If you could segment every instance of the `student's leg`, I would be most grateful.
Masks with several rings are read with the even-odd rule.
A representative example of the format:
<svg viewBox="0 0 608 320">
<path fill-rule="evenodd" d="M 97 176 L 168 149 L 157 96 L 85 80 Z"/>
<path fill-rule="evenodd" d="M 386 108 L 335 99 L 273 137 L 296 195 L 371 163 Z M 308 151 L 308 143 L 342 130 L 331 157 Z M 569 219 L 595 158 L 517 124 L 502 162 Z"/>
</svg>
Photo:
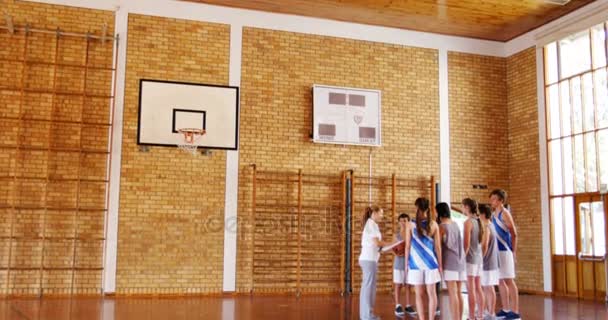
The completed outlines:
<svg viewBox="0 0 608 320">
<path fill-rule="evenodd" d="M 476 298 L 477 312 L 477 317 L 482 318 L 483 318 L 484 302 L 484 296 L 480 281 L 480 277 L 478 276 L 479 277 L 475 277 Z"/>
<path fill-rule="evenodd" d="M 515 312 L 515 313 L 519 313 L 519 304 L 518 289 L 515 283 L 514 279 L 505 279 L 505 283 L 508 288 L 509 292 L 509 297 L 511 310 Z"/>
<path fill-rule="evenodd" d="M 375 273 L 375 269 L 373 266 L 374 262 L 370 261 L 359 261 L 362 271 L 362 281 L 360 291 L 360 296 L 359 309 L 360 319 L 366 320 L 371 318 L 371 297 L 372 278 L 372 274 Z"/>
<path fill-rule="evenodd" d="M 437 303 L 436 284 L 434 283 L 426 285 L 426 289 L 428 297 L 428 310 L 429 314 L 428 318 L 433 320 L 436 311 Z"/>
<path fill-rule="evenodd" d="M 490 311 L 492 315 L 495 315 L 496 313 L 496 286 L 491 286 L 489 287 L 490 295 L 490 307 L 491 307 Z"/>
<path fill-rule="evenodd" d="M 468 318 L 470 319 L 474 319 L 475 315 L 476 292 L 475 285 L 475 277 L 471 276 L 467 276 L 467 282 L 468 304 L 468 309 L 469 307 Z"/>
<path fill-rule="evenodd" d="M 449 302 L 450 318 L 453 319 L 457 319 L 458 315 L 460 314 L 459 307 L 459 302 L 457 288 L 457 282 L 459 281 L 446 281 L 447 286 L 449 295 Z"/>
<path fill-rule="evenodd" d="M 458 319 L 461 320 L 463 316 L 464 303 L 462 295 L 462 290 L 461 288 L 462 282 L 458 281 L 457 284 L 457 295 L 459 308 Z"/>
<path fill-rule="evenodd" d="M 411 286 L 406 284 L 404 286 L 405 292 L 404 294 L 405 306 L 410 306 L 412 305 L 410 300 L 410 296 Z"/>
<path fill-rule="evenodd" d="M 372 279 L 371 296 L 371 301 L 370 314 L 373 315 L 375 305 L 376 297 L 377 279 L 378 263 L 374 262 L 373 265 Z"/>
<path fill-rule="evenodd" d="M 415 285 L 416 305 L 418 317 L 418 319 L 422 320 L 426 319 L 425 318 L 424 297 L 425 285 L 421 284 L 422 285 Z"/>
<path fill-rule="evenodd" d="M 499 292 L 501 300 L 501 309 L 507 311 L 507 310 L 511 310 L 511 307 L 509 303 L 509 289 L 506 283 L 505 284 L 505 279 L 500 279 L 499 282 Z"/>
<path fill-rule="evenodd" d="M 518 304 L 516 300 L 518 294 L 517 289 L 513 280 L 515 277 L 514 261 L 512 252 L 508 251 L 499 251 L 498 255 L 499 267 L 499 289 L 502 306 L 502 310 L 506 310 L 515 311 L 515 308 L 518 308 Z"/>
<path fill-rule="evenodd" d="M 397 283 L 394 282 L 394 292 L 393 296 L 395 305 L 401 304 L 400 303 L 400 293 L 401 285 Z M 397 279 L 393 279 L 396 281 L 397 281 Z"/>
<path fill-rule="evenodd" d="M 496 298 L 494 288 L 494 286 L 484 286 L 483 288 L 485 295 L 485 308 L 491 316 L 495 314 L 495 302 Z"/>
<path fill-rule="evenodd" d="M 441 292 L 441 280 L 439 280 L 439 282 L 435 285 L 436 293 L 436 297 L 438 297 L 439 297 Z M 437 306 L 436 311 L 439 311 L 439 302 L 438 298 L 437 299 Z"/>
</svg>

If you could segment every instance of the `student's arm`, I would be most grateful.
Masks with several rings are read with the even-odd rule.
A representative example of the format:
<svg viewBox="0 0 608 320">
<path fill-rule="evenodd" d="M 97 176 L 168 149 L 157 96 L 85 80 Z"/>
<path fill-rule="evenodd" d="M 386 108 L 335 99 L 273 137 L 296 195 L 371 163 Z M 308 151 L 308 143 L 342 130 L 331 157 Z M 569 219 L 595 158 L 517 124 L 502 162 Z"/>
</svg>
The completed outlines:
<svg viewBox="0 0 608 320">
<path fill-rule="evenodd" d="M 437 223 L 433 222 L 432 227 L 433 230 L 434 228 L 434 236 L 433 234 L 434 240 L 435 252 L 437 257 L 438 263 L 438 268 L 440 273 L 442 273 L 442 260 L 441 245 L 440 240 L 441 242 L 441 238 L 439 230 Z"/>
<path fill-rule="evenodd" d="M 503 210 L 503 216 L 505 220 L 505 223 L 511 235 L 512 242 L 512 246 L 513 258 L 516 259 L 517 238 L 517 231 L 512 216 L 509 211 Z"/>
<path fill-rule="evenodd" d="M 392 243 L 394 243 L 398 241 L 396 235 L 393 235 L 392 239 Z M 393 250 L 393 255 L 397 256 L 397 255 Z"/>
<path fill-rule="evenodd" d="M 405 243 L 405 250 L 404 254 L 405 262 L 405 272 L 407 276 L 407 274 L 409 257 L 411 244 L 411 236 L 412 228 L 408 225 L 404 231 L 405 233 L 404 241 Z"/>
<path fill-rule="evenodd" d="M 393 244 L 390 242 L 388 242 L 380 240 L 379 237 L 373 237 L 372 240 L 375 244 L 376 246 L 381 247 L 387 246 Z"/>
<path fill-rule="evenodd" d="M 482 237 L 482 253 L 484 257 L 485 257 L 488 251 L 490 235 L 490 231 L 491 232 L 487 226 L 484 226 L 486 229 Z"/>
<path fill-rule="evenodd" d="M 468 219 L 464 224 L 464 238 L 463 243 L 464 247 L 465 255 L 469 253 L 468 252 L 470 248 L 470 240 L 472 227 L 472 223 L 470 219 Z"/>
<path fill-rule="evenodd" d="M 400 228 L 399 232 L 401 236 L 401 239 L 405 239 L 405 228 Z M 396 235 L 394 236 L 393 237 L 393 243 L 397 243 L 395 242 L 399 241 Z M 398 253 L 393 250 L 393 254 L 396 256 L 403 257 L 403 255 L 399 255 Z"/>
<path fill-rule="evenodd" d="M 374 228 L 372 224 L 366 224 L 363 231 L 362 236 L 362 237 L 366 234 L 372 237 L 371 239 L 374 244 L 378 247 L 381 247 L 388 244 L 390 243 L 386 242 L 380 240 L 381 236 L 379 229 L 379 228 L 375 227 Z"/>
</svg>

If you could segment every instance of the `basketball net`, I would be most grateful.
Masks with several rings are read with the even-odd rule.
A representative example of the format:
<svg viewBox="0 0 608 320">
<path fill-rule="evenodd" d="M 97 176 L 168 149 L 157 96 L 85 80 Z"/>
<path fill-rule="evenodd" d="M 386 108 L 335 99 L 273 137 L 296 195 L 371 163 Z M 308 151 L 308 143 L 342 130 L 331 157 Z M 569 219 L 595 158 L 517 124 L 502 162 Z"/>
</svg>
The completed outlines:
<svg viewBox="0 0 608 320">
<path fill-rule="evenodd" d="M 193 128 L 183 128 L 178 130 L 179 133 L 183 134 L 183 139 L 177 144 L 179 149 L 192 155 L 196 155 L 197 150 L 198 146 L 196 143 L 198 139 L 199 139 L 205 134 L 205 130 L 201 129 Z"/>
</svg>

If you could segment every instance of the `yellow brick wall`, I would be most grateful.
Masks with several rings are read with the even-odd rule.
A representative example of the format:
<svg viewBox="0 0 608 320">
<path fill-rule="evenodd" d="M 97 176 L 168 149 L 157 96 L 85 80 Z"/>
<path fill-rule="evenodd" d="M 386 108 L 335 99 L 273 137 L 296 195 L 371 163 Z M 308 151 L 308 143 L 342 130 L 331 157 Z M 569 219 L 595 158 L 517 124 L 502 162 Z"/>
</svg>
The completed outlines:
<svg viewBox="0 0 608 320">
<path fill-rule="evenodd" d="M 459 203 L 464 197 L 470 197 L 486 203 L 490 189 L 498 187 L 508 189 L 509 183 L 509 169 L 506 74 L 506 59 L 502 58 L 460 53 L 448 52 L 449 90 L 450 147 L 451 201 Z M 472 184 L 482 184 L 488 186 L 488 190 L 474 189 Z"/>
<path fill-rule="evenodd" d="M 177 294 L 221 292 L 223 272 L 223 232 L 225 177 L 225 151 L 214 151 L 212 155 L 192 157 L 176 148 L 156 147 L 145 153 L 138 150 L 137 141 L 139 79 L 144 78 L 224 85 L 228 85 L 229 45 L 229 26 L 131 14 L 129 20 L 121 179 L 116 289 L 118 294 Z"/>
<path fill-rule="evenodd" d="M 357 176 L 367 176 L 369 152 L 373 153 L 372 174 L 376 177 L 389 177 L 393 172 L 402 178 L 423 179 L 439 174 L 439 135 L 438 52 L 434 50 L 311 35 L 249 28 L 244 28 L 242 61 L 239 202 L 239 228 L 237 267 L 237 291 L 248 291 L 250 287 L 252 254 L 251 247 L 251 170 L 248 166 L 255 162 L 259 170 L 296 172 L 301 168 L 305 174 L 339 175 L 342 170 L 354 169 Z M 312 111 L 311 90 L 313 84 L 378 89 L 382 91 L 382 148 L 317 144 L 309 141 Z M 386 200 L 386 189 L 375 188 L 373 199 L 386 208 L 391 205 Z M 323 186 L 305 193 L 306 201 L 325 203 L 320 194 Z M 294 201 L 293 193 L 283 189 L 284 196 L 274 195 L 279 204 Z M 355 211 L 356 230 L 360 230 L 359 222 L 364 204 L 359 204 Z M 428 188 L 417 185 L 411 188 L 413 195 L 424 193 Z M 390 271 L 391 258 L 383 258 L 383 271 Z M 361 190 L 359 200 L 367 200 L 366 188 Z M 412 204 L 416 197 L 400 200 Z M 285 259 L 290 259 L 290 254 L 286 253 Z M 387 275 L 382 281 L 390 281 Z M 355 272 L 360 268 L 355 264 Z M 339 264 L 334 267 L 339 271 Z"/>
<path fill-rule="evenodd" d="M 110 102 L 108 97 L 84 97 L 82 93 L 85 89 L 85 69 L 71 65 L 85 65 L 86 38 L 63 36 L 57 41 L 54 34 L 30 33 L 27 39 L 27 61 L 44 62 L 22 64 L 25 40 L 23 31 L 12 35 L 0 29 L 0 86 L 8 89 L 0 90 L 0 127 L 4 133 L 0 141 L 0 294 L 28 295 L 47 294 L 100 294 L 104 228 L 107 153 L 79 153 L 83 149 L 107 150 L 108 135 L 107 126 L 95 126 L 90 123 L 109 124 Z M 0 8 L 12 17 L 15 26 L 22 27 L 27 23 L 35 29 L 61 30 L 67 32 L 100 34 L 104 23 L 108 23 L 108 34 L 112 34 L 114 16 L 112 12 L 8 0 L 0 2 Z M 104 96 L 111 95 L 111 71 L 88 69 L 86 77 L 86 93 Z M 88 62 L 90 66 L 112 68 L 113 42 L 104 44 L 92 39 L 89 43 Z M 62 65 L 55 68 L 52 63 L 56 61 Z M 21 97 L 21 87 L 28 88 Z M 74 266 L 83 269 L 72 272 Z"/>
<path fill-rule="evenodd" d="M 535 291 L 543 291 L 542 246 L 541 212 L 540 201 L 540 177 L 537 98 L 536 65 L 535 48 L 530 48 L 507 58 L 508 115 L 509 147 L 509 201 L 512 207 L 513 216 L 518 229 L 518 249 L 516 270 L 517 274 L 517 284 L 521 289 Z"/>
<path fill-rule="evenodd" d="M 415 181 L 412 186 L 398 188 L 398 211 L 413 212 L 413 198 L 429 194 L 423 180 L 434 174 L 439 181 L 439 126 L 437 50 L 433 50 L 245 27 L 243 35 L 239 188 L 239 224 L 237 262 L 237 290 L 248 291 L 251 278 L 251 162 L 261 170 L 295 173 L 303 168 L 304 188 L 303 255 L 324 245 L 320 237 L 335 238 L 339 189 L 336 185 L 341 170 L 354 169 L 358 178 L 367 175 L 369 151 L 373 157 L 373 176 L 382 177 L 372 189 L 374 201 L 390 209 L 390 189 L 387 178 L 394 172 L 400 178 Z M 228 81 L 229 26 L 138 15 L 130 15 L 121 182 L 117 284 L 118 294 L 148 294 L 221 292 L 222 288 L 225 168 L 225 151 L 215 151 L 211 157 L 190 157 L 173 148 L 153 147 L 149 153 L 139 152 L 136 143 L 139 78 L 148 78 L 227 85 Z M 507 188 L 522 241 L 530 244 L 519 252 L 518 279 L 521 289 L 542 290 L 538 156 L 534 49 L 530 49 L 506 59 L 449 52 L 450 125 L 452 197 L 456 202 L 467 195 L 484 200 L 489 190 L 473 191 L 471 183 Z M 309 139 L 312 106 L 310 90 L 313 84 L 382 89 L 383 147 L 377 148 L 312 144 Z M 76 225 L 82 237 L 103 237 L 103 217 L 97 212 L 81 212 L 75 222 L 71 210 L 46 211 L 45 223 L 40 218 L 45 211 L 35 207 L 71 205 L 75 202 L 75 183 L 52 183 L 43 191 L 35 180 L 0 183 L 0 212 L 3 217 L 15 216 L 14 236 L 41 235 L 44 223 L 47 237 L 70 238 Z M 114 13 L 9 0 L 0 0 L 18 26 L 28 22 L 34 28 L 60 29 L 72 32 L 99 32 L 106 21 L 111 35 Z M 96 242 L 77 243 L 59 239 L 46 243 L 43 255 L 41 240 L 14 241 L 12 250 L 14 266 L 37 267 L 43 261 L 58 267 L 71 265 L 71 256 L 60 253 L 76 252 L 80 266 L 100 266 L 102 249 Z M 3 150 L 0 156 L 0 177 L 17 174 L 64 179 L 78 178 L 71 169 L 80 162 L 65 152 Z M 54 113 L 49 95 L 24 95 L 25 115 L 33 118 L 78 121 L 83 117 L 74 111 L 83 104 L 75 99 L 56 97 Z M 62 126 L 61 134 L 51 125 L 28 126 L 22 143 L 42 148 L 79 147 L 80 128 L 74 125 Z M 339 260 L 334 257 L 303 262 L 303 287 L 312 290 L 334 289 L 339 278 L 320 275 L 313 268 L 338 268 Z M 12 272 L 8 293 L 38 294 L 40 279 L 38 271 Z M 67 293 L 72 274 L 65 271 L 48 271 L 42 274 L 45 293 Z M 99 293 L 102 271 L 77 271 L 74 282 L 77 293 Z M 81 157 L 82 178 L 101 179 L 105 176 L 105 156 L 92 154 Z M 57 90 L 83 90 L 81 70 L 65 67 L 57 72 Z M 297 195 L 293 184 L 265 189 L 267 194 L 257 195 L 272 203 L 293 205 Z M 54 49 L 54 36 L 31 35 L 30 58 L 45 60 Z M 25 82 L 32 88 L 52 89 L 52 74 L 48 67 L 32 65 Z M 19 58 L 24 41 L 0 31 L 0 57 Z M 0 93 L 0 117 L 18 117 L 18 94 L 3 89 Z M 82 42 L 66 38 L 58 56 L 66 63 L 81 63 Z M 100 185 L 82 183 L 82 204 L 91 207 L 104 206 Z M 0 268 L 8 263 L 10 219 L 0 219 Z M 0 67 L 2 82 L 18 88 L 21 64 L 1 62 Z M 103 98 L 87 100 L 86 118 L 98 120 L 106 118 L 109 110 Z M 90 71 L 86 90 L 96 94 L 107 94 L 108 76 Z M 111 64 L 111 47 L 91 46 L 90 64 Z M 4 146 L 14 144 L 20 123 L 3 119 L 2 126 L 9 129 L 0 142 Z M 108 138 L 102 130 L 83 129 L 83 142 L 103 144 Z M 390 258 L 382 257 L 381 283 L 390 284 Z M 364 203 L 355 208 L 355 234 L 360 233 L 360 216 Z M 390 236 L 392 213 L 387 211 L 386 221 L 382 226 L 385 236 Z M 0 270 L 0 293 L 6 293 L 6 271 Z M 367 186 L 359 185 L 355 197 L 367 200 Z M 277 207 L 278 213 L 293 219 L 293 212 Z M 339 248 L 328 246 L 326 255 L 335 254 Z M 13 199 L 14 190 L 29 197 Z M 323 228 L 316 230 L 312 221 L 321 221 Z M 353 286 L 358 287 L 356 262 Z M 280 254 L 270 253 L 273 258 L 282 258 Z M 28 206 L 16 211 L 12 206 Z M 355 260 L 359 245 L 355 240 Z"/>
</svg>

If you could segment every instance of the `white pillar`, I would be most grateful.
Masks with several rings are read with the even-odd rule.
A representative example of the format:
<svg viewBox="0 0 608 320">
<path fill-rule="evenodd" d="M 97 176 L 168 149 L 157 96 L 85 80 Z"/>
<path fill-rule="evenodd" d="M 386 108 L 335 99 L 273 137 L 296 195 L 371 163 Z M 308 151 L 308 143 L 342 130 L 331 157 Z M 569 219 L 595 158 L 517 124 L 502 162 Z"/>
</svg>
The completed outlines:
<svg viewBox="0 0 608 320">
<path fill-rule="evenodd" d="M 125 82 L 127 46 L 128 11 L 125 7 L 120 7 L 116 10 L 115 19 L 115 34 L 119 36 L 117 49 L 118 51 L 116 69 L 114 100 L 115 105 L 112 121 L 112 144 L 110 161 L 110 169 L 109 200 L 107 206 L 108 210 L 107 219 L 105 223 L 106 233 L 104 256 L 103 284 L 103 293 L 113 293 L 116 289 L 116 276 L 117 246 L 120 182 L 123 121 Z"/>
<path fill-rule="evenodd" d="M 551 250 L 551 242 L 549 210 L 549 203 L 547 159 L 546 129 L 544 82 L 543 48 L 539 46 L 536 50 L 537 89 L 539 148 L 540 189 L 541 211 L 542 241 L 543 280 L 545 292 L 552 292 L 552 273 Z"/>
<path fill-rule="evenodd" d="M 237 220 L 238 198 L 239 157 L 239 150 L 227 151 L 226 160 L 226 177 L 225 200 L 224 242 L 223 282 L 223 292 L 231 292 L 236 290 L 236 267 L 237 245 Z M 232 24 L 230 31 L 229 85 L 234 86 L 240 86 L 241 76 L 242 26 L 243 25 Z"/>
<path fill-rule="evenodd" d="M 440 201 L 450 203 L 451 186 L 450 173 L 450 137 L 449 114 L 449 96 L 448 73 L 448 53 L 447 49 L 439 49 L 439 59 L 438 63 L 439 71 L 439 86 L 440 128 L 440 187 Z"/>
</svg>

